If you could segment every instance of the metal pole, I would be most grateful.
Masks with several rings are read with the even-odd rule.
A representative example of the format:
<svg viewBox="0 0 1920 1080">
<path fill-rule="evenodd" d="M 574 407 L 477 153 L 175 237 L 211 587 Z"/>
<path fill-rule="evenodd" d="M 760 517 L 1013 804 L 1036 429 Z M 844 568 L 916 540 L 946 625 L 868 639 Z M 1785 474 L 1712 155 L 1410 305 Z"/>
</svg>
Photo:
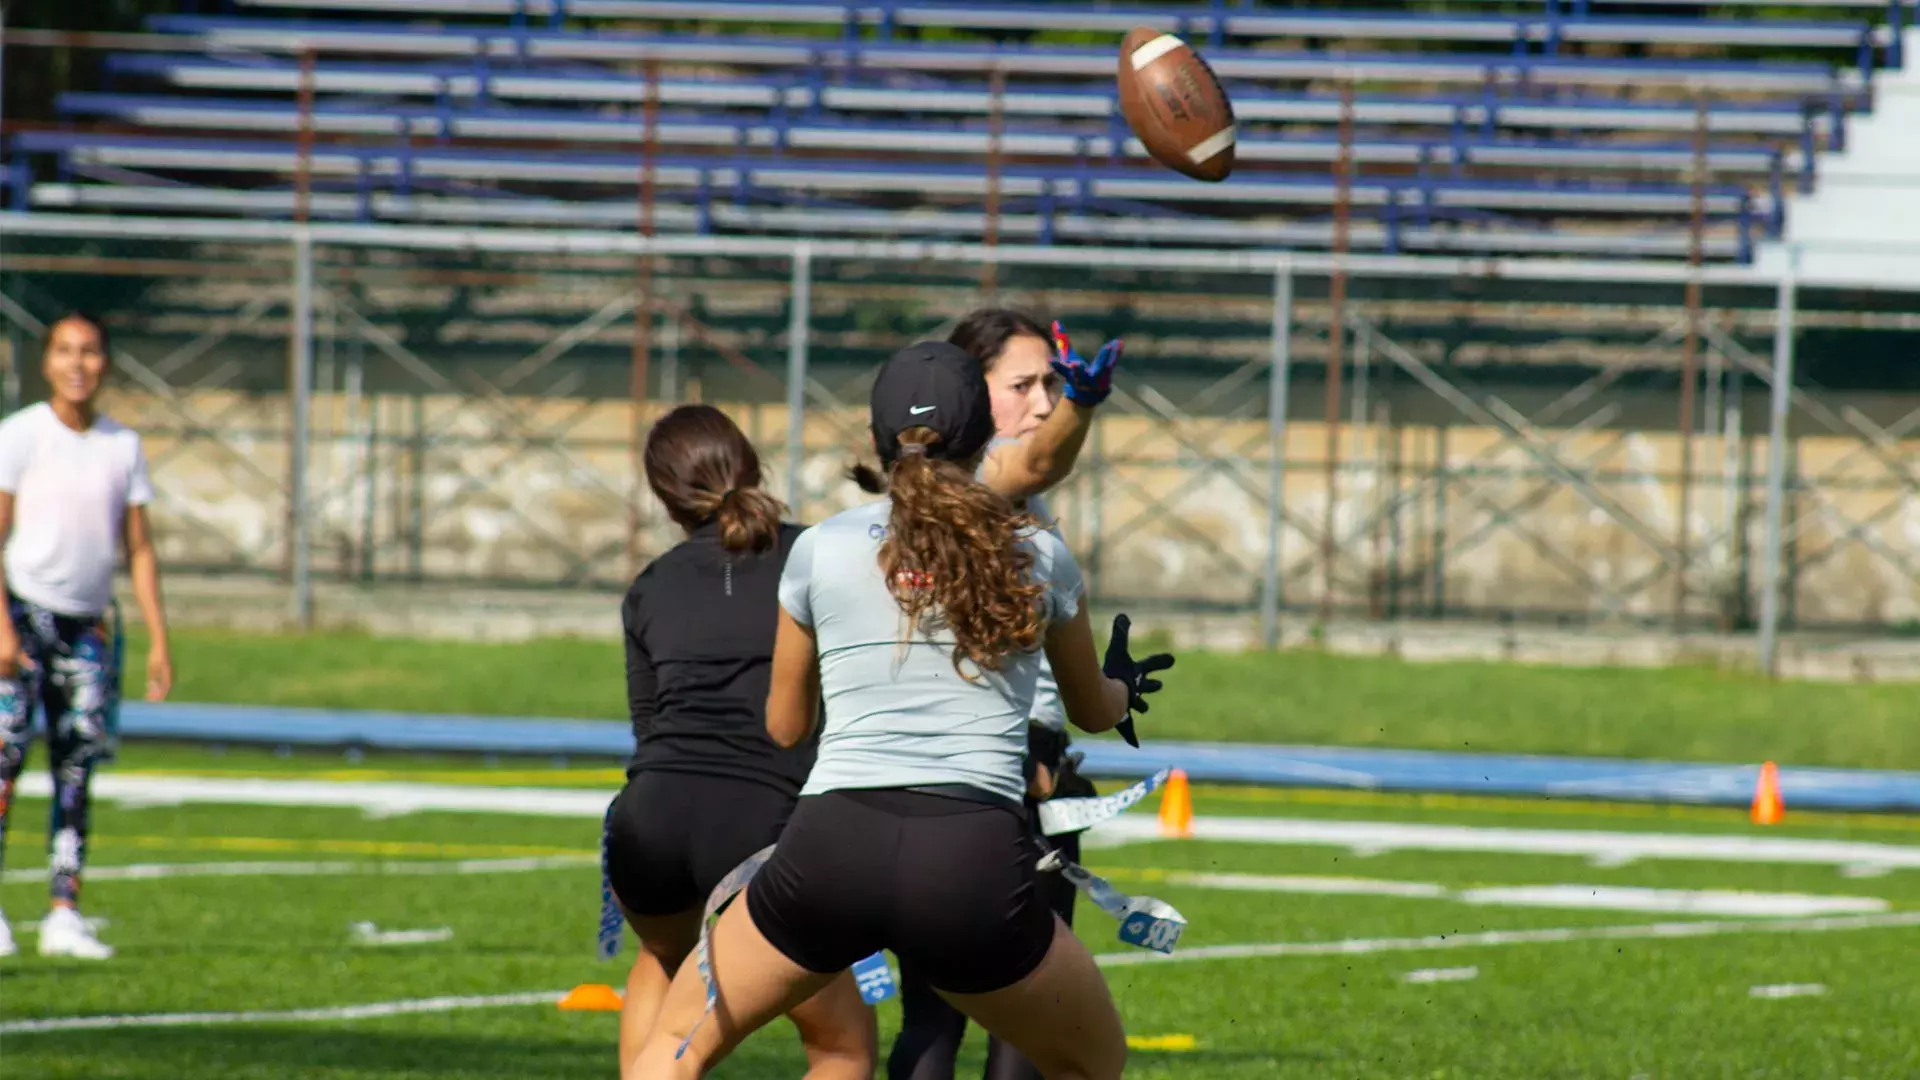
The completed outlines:
<svg viewBox="0 0 1920 1080">
<path fill-rule="evenodd" d="M 1673 618 L 1676 631 L 1684 630 L 1688 590 L 1691 539 L 1690 526 L 1697 363 L 1701 325 L 1702 285 L 1699 272 L 1703 259 L 1708 122 L 1707 101 L 1704 95 L 1696 96 L 1692 170 L 1689 263 L 1691 271 L 1685 291 L 1687 325 L 1683 355 L 1679 406 L 1680 466 Z"/>
<path fill-rule="evenodd" d="M 1776 646 L 1781 603 L 1780 592 L 1782 542 L 1789 411 L 1794 368 L 1794 324 L 1799 250 L 1788 248 L 1788 267 L 1778 283 L 1769 429 L 1767 496 L 1765 507 L 1758 659 L 1761 672 L 1770 676 L 1776 673 Z"/>
<path fill-rule="evenodd" d="M 675 318 L 663 317 L 659 329 L 661 340 L 662 361 L 660 379 L 660 398 L 662 402 L 670 405 L 678 402 L 679 388 L 679 324 Z"/>
<path fill-rule="evenodd" d="M 331 511 L 336 484 L 335 469 L 341 429 L 342 395 L 337 381 L 336 348 L 338 318 L 335 308 L 329 306 L 326 326 L 316 328 L 316 336 L 320 340 L 314 382 L 316 401 L 323 405 L 324 418 L 310 421 L 310 438 L 317 438 L 323 445 L 319 456 L 310 455 L 308 482 L 310 490 L 317 493 L 313 497 L 313 510 L 324 519 Z M 343 580 L 349 578 L 352 556 L 350 535 L 342 531 L 338 552 L 338 576 Z M 349 408 L 346 423 L 351 428 L 354 416 Z M 351 521 L 351 510 L 339 515 L 345 521 Z"/>
<path fill-rule="evenodd" d="M 10 326 L 8 360 L 3 379 L 0 379 L 0 410 L 10 416 L 19 406 L 21 391 L 20 366 L 28 348 L 19 326 Z"/>
<path fill-rule="evenodd" d="M 295 235 L 295 277 L 293 289 L 293 339 L 291 343 L 291 404 L 289 519 L 291 528 L 293 593 L 292 613 L 297 626 L 303 630 L 311 629 L 314 620 L 310 560 L 310 533 L 307 474 L 310 430 L 314 272 L 311 233 L 303 226 Z"/>
<path fill-rule="evenodd" d="M 804 519 L 802 480 L 805 446 L 805 387 L 808 369 L 812 250 L 809 244 L 802 242 L 795 246 L 793 258 L 788 337 L 786 475 L 786 493 L 790 512 L 798 519 Z"/>
<path fill-rule="evenodd" d="M 1349 220 L 1351 208 L 1351 154 L 1353 138 L 1354 88 L 1351 79 L 1342 86 L 1339 144 L 1335 165 L 1337 188 L 1333 236 L 1333 260 L 1329 297 L 1329 358 L 1326 366 L 1324 415 L 1326 433 L 1325 478 L 1326 501 L 1322 526 L 1322 562 L 1323 580 L 1319 620 L 1323 625 L 1331 621 L 1336 583 L 1336 538 L 1342 383 L 1344 371 L 1344 318 L 1347 284 L 1344 260 L 1349 244 Z"/>
<path fill-rule="evenodd" d="M 0 133 L 5 133 L 4 86 L 5 62 L 4 64 L 7 5 L 0 3 Z M 23 211 L 29 208 L 23 205 L 13 209 Z"/>
<path fill-rule="evenodd" d="M 639 572 L 640 536 L 643 520 L 641 510 L 644 488 L 644 441 L 654 299 L 654 265 L 650 244 L 655 235 L 656 157 L 660 74 L 658 61 L 650 59 L 645 63 L 646 95 L 643 105 L 641 162 L 637 200 L 637 228 L 643 247 L 636 265 L 636 287 L 629 398 L 629 441 L 630 463 L 627 540 L 628 575 Z"/>
<path fill-rule="evenodd" d="M 988 183 L 983 230 L 983 243 L 990 253 L 997 249 L 1001 210 L 1001 177 L 1003 165 L 1005 74 L 1004 66 L 996 64 L 990 73 L 990 103 L 988 141 Z M 983 263 L 981 287 L 983 299 L 989 303 L 997 292 L 998 266 L 996 257 L 991 254 Z"/>
<path fill-rule="evenodd" d="M 297 94 L 297 151 L 294 217 L 296 224 L 304 226 L 308 221 L 310 205 L 311 165 L 315 132 L 313 112 L 315 85 L 315 54 L 310 47 L 302 51 L 299 63 L 299 78 Z"/>
<path fill-rule="evenodd" d="M 293 330 L 289 360 L 290 437 L 287 521 L 293 621 L 303 631 L 311 628 L 313 621 L 311 575 L 308 471 L 310 447 L 314 273 L 311 229 L 309 221 L 312 153 L 315 133 L 313 114 L 315 53 L 310 48 L 302 51 L 299 72 L 294 251 L 295 271 L 292 300 Z"/>
<path fill-rule="evenodd" d="M 1280 641 L 1279 613 L 1281 601 L 1282 536 L 1288 396 L 1291 365 L 1290 343 L 1292 326 L 1293 276 L 1290 264 L 1283 262 L 1274 269 L 1271 362 L 1268 398 L 1269 491 L 1267 525 L 1267 551 L 1261 595 L 1261 634 L 1265 648 L 1276 649 Z"/>
<path fill-rule="evenodd" d="M 348 456 L 351 479 L 345 487 L 345 495 L 350 504 L 344 516 L 351 526 L 342 546 L 346 555 L 340 572 L 343 578 L 363 577 L 370 542 L 364 542 L 370 530 L 372 498 L 369 493 L 373 479 L 370 438 L 365 434 L 372 430 L 375 403 L 364 396 L 365 388 L 364 348 L 355 348 L 359 343 L 359 335 L 355 335 L 354 342 L 349 345 L 344 375 L 344 394 L 346 401 L 346 437 L 353 449 Z M 330 323 L 337 333 L 337 316 L 330 306 Z"/>
</svg>

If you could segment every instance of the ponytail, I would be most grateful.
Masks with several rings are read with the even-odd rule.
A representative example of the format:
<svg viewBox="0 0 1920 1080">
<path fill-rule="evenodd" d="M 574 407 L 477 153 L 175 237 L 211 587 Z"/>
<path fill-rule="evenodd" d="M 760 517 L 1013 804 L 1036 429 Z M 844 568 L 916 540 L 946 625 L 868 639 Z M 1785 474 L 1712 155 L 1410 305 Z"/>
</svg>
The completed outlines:
<svg viewBox="0 0 1920 1080">
<path fill-rule="evenodd" d="M 1000 671 L 1008 655 L 1030 652 L 1039 647 L 1044 623 L 1042 607 L 1043 586 L 1030 580 L 1034 554 L 1020 542 L 1021 532 L 1038 523 L 975 479 L 957 463 L 930 457 L 926 451 L 938 438 L 929 428 L 911 428 L 899 434 L 901 452 L 885 481 L 893 499 L 887 535 L 878 557 L 889 591 L 915 628 L 926 632 L 941 626 L 954 636 L 953 664 L 963 678 L 973 679 L 962 665 L 967 660 L 979 671 Z"/>
<path fill-rule="evenodd" d="M 886 494 L 888 490 L 887 480 L 879 471 L 863 463 L 857 462 L 848 466 L 844 475 L 866 493 L 876 495 Z"/>
<path fill-rule="evenodd" d="M 729 552 L 763 552 L 776 546 L 783 509 L 780 503 L 759 487 L 762 479 L 759 459 L 750 441 L 725 414 L 707 404 L 679 406 L 660 419 L 649 433 L 643 456 L 648 483 L 675 522 L 690 530 L 711 521 L 717 523 L 719 542 Z"/>
<path fill-rule="evenodd" d="M 760 488 L 733 488 L 726 491 L 719 500 L 715 512 L 719 528 L 719 540 L 724 549 L 734 552 L 758 552 L 770 549 L 777 540 L 781 517 L 781 504 Z"/>
</svg>

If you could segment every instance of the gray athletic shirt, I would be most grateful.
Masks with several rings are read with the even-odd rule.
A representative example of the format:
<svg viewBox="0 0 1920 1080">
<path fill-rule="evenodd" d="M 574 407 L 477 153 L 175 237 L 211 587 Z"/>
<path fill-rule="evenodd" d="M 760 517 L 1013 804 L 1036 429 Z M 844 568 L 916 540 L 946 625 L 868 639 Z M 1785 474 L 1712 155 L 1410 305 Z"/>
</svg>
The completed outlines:
<svg viewBox="0 0 1920 1080">
<path fill-rule="evenodd" d="M 1049 662 L 1043 654 L 1032 707 L 1029 716 L 1034 722 L 1055 730 L 1064 730 L 1067 721 L 1064 706 Z M 1023 499 L 1025 509 L 1046 526 L 1053 535 L 1064 540 L 1043 496 L 1036 494 Z M 987 456 L 1006 444 L 1017 445 L 1020 440 L 1013 437 L 997 437 L 989 443 Z M 986 466 L 985 456 L 976 477 L 984 481 Z"/>
<path fill-rule="evenodd" d="M 892 508 L 885 499 L 837 514 L 802 533 L 787 559 L 779 591 L 781 607 L 815 634 L 825 717 L 815 764 L 801 793 L 962 783 L 1020 800 L 1024 792 L 1022 761 L 1027 749 L 1026 727 L 1043 658 L 1041 650 L 1009 657 L 1001 670 L 964 681 L 953 666 L 951 634 L 909 634 L 902 611 L 884 583 L 877 559 Z M 1083 591 L 1081 572 L 1062 540 L 1043 530 L 1022 538 L 1035 554 L 1031 579 L 1043 584 L 1048 624 L 1074 617 Z"/>
</svg>

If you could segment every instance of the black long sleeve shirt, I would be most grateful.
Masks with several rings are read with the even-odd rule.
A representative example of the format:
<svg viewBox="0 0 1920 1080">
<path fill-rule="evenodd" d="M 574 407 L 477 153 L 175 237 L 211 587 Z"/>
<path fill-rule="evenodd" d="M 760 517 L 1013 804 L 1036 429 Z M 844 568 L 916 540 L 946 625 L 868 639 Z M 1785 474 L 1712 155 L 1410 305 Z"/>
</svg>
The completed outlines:
<svg viewBox="0 0 1920 1080">
<path fill-rule="evenodd" d="M 783 524 L 775 548 L 762 553 L 732 553 L 721 547 L 715 526 L 706 525 L 654 561 L 633 582 L 622 605 L 630 712 L 636 748 L 627 771 L 656 770 L 721 776 L 769 784 L 796 797 L 814 762 L 816 737 L 792 750 L 781 749 L 765 731 L 765 711 L 778 610 L 778 587 L 785 560 L 802 527 Z"/>
</svg>

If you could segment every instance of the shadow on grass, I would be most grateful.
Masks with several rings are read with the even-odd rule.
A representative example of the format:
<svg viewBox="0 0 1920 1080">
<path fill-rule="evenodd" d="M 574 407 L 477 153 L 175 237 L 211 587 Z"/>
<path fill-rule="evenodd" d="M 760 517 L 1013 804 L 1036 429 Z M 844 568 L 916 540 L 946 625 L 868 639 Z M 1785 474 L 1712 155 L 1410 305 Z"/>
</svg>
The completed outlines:
<svg viewBox="0 0 1920 1080">
<path fill-rule="evenodd" d="M 5 1074 L 60 1080 L 95 1078 L 122 1080 L 166 1080 L 195 1076 L 239 1080 L 298 1077 L 307 1080 L 393 1080 L 400 1078 L 603 1078 L 611 1080 L 617 1075 L 614 1030 L 610 1024 L 586 1037 L 580 1032 L 514 1036 L 365 1030 L 357 1027 L 234 1026 L 41 1033 L 7 1036 Z M 773 1075 L 800 1075 L 806 1064 L 798 1048 L 769 1043 L 743 1046 L 712 1076 L 742 1078 Z"/>
<path fill-rule="evenodd" d="M 591 1028 L 540 1035 L 501 1035 L 381 1031 L 352 1026 L 222 1026 L 18 1034 L 7 1037 L 6 1074 L 61 1080 L 174 1080 L 186 1076 L 219 1077 L 223 1080 L 395 1080 L 406 1078 L 615 1078 L 614 1027 L 596 1024 Z M 1182 1052 L 1135 1050 L 1129 1054 L 1129 1074 L 1177 1076 L 1260 1076 L 1286 1060 L 1298 1064 L 1321 1059 L 1319 1054 L 1202 1050 Z M 750 1041 L 711 1074 L 719 1080 L 798 1075 L 805 1070 L 804 1058 L 788 1030 Z M 956 1072 L 963 1076 L 979 1075 L 984 1055 L 962 1052 Z"/>
</svg>

